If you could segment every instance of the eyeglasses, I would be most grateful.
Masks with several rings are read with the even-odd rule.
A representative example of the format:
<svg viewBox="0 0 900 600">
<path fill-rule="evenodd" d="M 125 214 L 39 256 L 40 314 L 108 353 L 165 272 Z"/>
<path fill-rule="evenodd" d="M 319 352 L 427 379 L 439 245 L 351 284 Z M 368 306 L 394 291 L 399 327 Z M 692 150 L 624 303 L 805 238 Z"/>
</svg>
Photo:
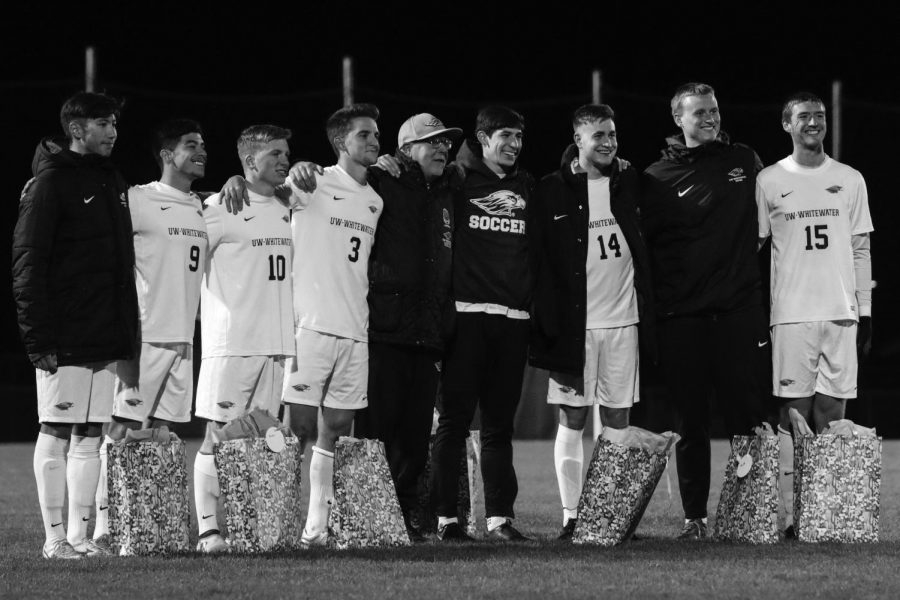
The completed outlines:
<svg viewBox="0 0 900 600">
<path fill-rule="evenodd" d="M 430 139 L 422 140 L 416 143 L 430 144 L 433 148 L 437 148 L 440 145 L 444 145 L 449 151 L 453 146 L 453 141 L 446 137 L 435 137 Z"/>
</svg>

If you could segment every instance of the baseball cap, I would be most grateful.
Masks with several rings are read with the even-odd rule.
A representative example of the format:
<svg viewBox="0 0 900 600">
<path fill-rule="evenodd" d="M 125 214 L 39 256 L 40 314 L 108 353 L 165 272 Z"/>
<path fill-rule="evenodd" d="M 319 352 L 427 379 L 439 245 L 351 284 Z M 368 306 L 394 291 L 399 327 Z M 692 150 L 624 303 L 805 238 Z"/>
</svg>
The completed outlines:
<svg viewBox="0 0 900 600">
<path fill-rule="evenodd" d="M 462 136 L 463 132 L 461 128 L 446 128 L 440 120 L 432 114 L 426 113 L 421 113 L 413 116 L 406 120 L 400 128 L 398 134 L 398 147 L 401 147 L 409 143 L 423 141 L 438 136 L 446 136 L 455 142 Z"/>
</svg>

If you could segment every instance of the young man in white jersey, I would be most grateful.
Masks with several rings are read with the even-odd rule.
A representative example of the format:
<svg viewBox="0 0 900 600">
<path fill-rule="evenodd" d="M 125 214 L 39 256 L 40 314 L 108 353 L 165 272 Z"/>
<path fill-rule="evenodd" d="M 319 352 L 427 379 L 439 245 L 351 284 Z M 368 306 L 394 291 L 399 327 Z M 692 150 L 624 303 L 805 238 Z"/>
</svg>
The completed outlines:
<svg viewBox="0 0 900 600">
<path fill-rule="evenodd" d="M 315 192 L 304 192 L 292 184 L 292 231 L 297 257 L 292 267 L 296 329 L 296 357 L 291 363 L 284 385 L 284 402 L 290 405 L 290 420 L 293 431 L 306 443 L 316 435 L 310 462 L 310 503 L 302 539 L 304 545 L 323 545 L 327 542 L 329 506 L 333 498 L 332 482 L 334 447 L 339 436 L 349 435 L 356 410 L 367 407 L 368 357 L 368 263 L 377 223 L 383 207 L 382 198 L 367 184 L 367 168 L 376 162 L 379 150 L 378 109 L 371 104 L 356 104 L 339 110 L 329 117 L 326 126 L 327 135 L 337 157 L 337 164 L 328 168 L 317 178 Z"/>
<path fill-rule="evenodd" d="M 779 428 L 781 451 L 782 488 L 787 510 L 786 537 L 794 537 L 791 513 L 793 453 L 792 433 L 812 433 L 797 416 L 820 432 L 832 421 L 843 418 L 847 398 L 856 398 L 858 358 L 867 355 L 871 342 L 871 262 L 869 233 L 873 231 L 865 181 L 859 172 L 825 155 L 823 141 L 827 131 L 825 106 L 821 99 L 807 91 L 791 95 L 782 108 L 782 128 L 792 137 L 793 154 L 764 169 L 756 179 L 760 246 L 768 236 L 772 237 L 771 325 L 773 348 L 773 394 L 782 400 Z"/>
<path fill-rule="evenodd" d="M 102 94 L 78 93 L 67 100 L 60 110 L 60 121 L 66 138 L 45 138 L 38 146 L 34 160 L 34 181 L 22 195 L 13 240 L 12 262 L 13 286 L 23 344 L 35 367 L 40 431 L 35 448 L 33 464 L 45 536 L 42 554 L 47 559 L 74 559 L 109 553 L 89 539 L 87 531 L 99 479 L 101 428 L 111 416 L 116 361 L 135 356 L 139 333 L 131 226 L 126 183 L 109 159 L 117 139 L 118 101 Z M 68 528 L 64 528 L 63 507 L 68 495 Z"/>
<path fill-rule="evenodd" d="M 602 425 L 618 429 L 628 427 L 630 406 L 639 401 L 638 321 L 652 316 L 652 309 L 639 316 L 639 307 L 645 307 L 650 296 L 646 250 L 640 234 L 636 207 L 638 199 L 638 175 L 634 169 L 621 169 L 616 157 L 618 144 L 613 110 L 607 105 L 585 105 L 576 110 L 572 119 L 575 145 L 566 150 L 559 170 L 545 177 L 536 190 L 537 219 L 532 233 L 539 257 L 534 296 L 534 325 L 530 347 L 530 364 L 550 370 L 548 403 L 559 405 L 559 426 L 553 455 L 563 508 L 562 540 L 571 539 L 577 520 L 577 506 L 581 494 L 583 461 L 582 434 L 591 405 L 599 405 Z"/>
<path fill-rule="evenodd" d="M 255 125 L 244 130 L 236 143 L 244 172 L 250 204 L 239 216 L 227 215 L 219 193 L 207 199 L 204 214 L 209 242 L 209 257 L 206 262 L 201 297 L 202 360 L 197 390 L 196 416 L 208 420 L 206 435 L 195 462 L 195 495 L 200 537 L 197 550 L 206 553 L 225 553 L 229 547 L 218 531 L 216 507 L 219 489 L 213 454 L 213 430 L 257 407 L 277 417 L 283 383 L 285 358 L 293 353 L 293 324 L 290 267 L 293 255 L 289 211 L 274 195 L 275 189 L 284 183 L 289 167 L 289 130 L 272 125 Z"/>
<path fill-rule="evenodd" d="M 207 234 L 200 199 L 191 193 L 192 182 L 204 176 L 207 157 L 200 124 L 190 119 L 174 119 L 163 123 L 154 131 L 153 152 L 161 171 L 160 181 L 129 188 L 129 205 L 134 233 L 135 275 L 141 321 L 141 352 L 139 358 L 118 362 L 112 421 L 100 452 L 101 468 L 96 500 L 97 518 L 93 540 L 99 548 L 109 548 L 107 460 L 107 444 L 124 438 L 128 429 L 139 429 L 147 419 L 152 427 L 188 422 L 193 396 L 193 338 L 207 248 Z"/>
</svg>

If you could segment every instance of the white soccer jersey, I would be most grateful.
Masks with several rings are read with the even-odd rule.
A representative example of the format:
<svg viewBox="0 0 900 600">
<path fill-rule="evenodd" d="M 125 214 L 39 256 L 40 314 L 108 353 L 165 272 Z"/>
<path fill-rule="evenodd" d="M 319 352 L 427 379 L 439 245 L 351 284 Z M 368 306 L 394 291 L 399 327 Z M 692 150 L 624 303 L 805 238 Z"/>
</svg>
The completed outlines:
<svg viewBox="0 0 900 600">
<path fill-rule="evenodd" d="M 360 185 L 338 165 L 327 167 L 317 181 L 317 188 L 311 195 L 294 187 L 292 225 L 295 254 L 293 269 L 295 317 L 298 327 L 360 341 L 368 341 L 368 262 L 377 223 L 383 208 L 382 198 L 368 185 Z"/>
<path fill-rule="evenodd" d="M 757 179 L 757 200 L 760 239 L 772 235 L 771 304 L 771 324 L 851 319 L 858 320 L 855 277 L 851 236 L 873 231 L 864 179 L 858 171 L 828 157 L 821 166 L 814 168 L 801 167 L 790 156 L 761 171 Z"/>
<path fill-rule="evenodd" d="M 202 357 L 266 355 L 294 355 L 291 274 L 292 246 L 289 210 L 273 197 L 266 197 L 249 191 L 250 205 L 237 215 L 228 214 L 218 193 L 207 200 L 204 212 L 209 238 L 209 251 L 201 297 L 201 321 Z"/>
<path fill-rule="evenodd" d="M 135 273 L 143 341 L 151 343 L 192 343 L 208 244 L 207 232 L 200 200 L 192 194 L 183 192 L 161 182 L 153 182 L 129 189 L 129 203 L 134 233 Z"/>
<path fill-rule="evenodd" d="M 611 211 L 610 202 L 609 177 L 588 181 L 589 218 L 588 229 L 588 247 L 586 267 L 587 289 L 587 312 L 586 329 L 621 327 L 634 324 L 639 321 L 634 283 L 634 272 L 632 256 L 621 229 Z"/>
</svg>

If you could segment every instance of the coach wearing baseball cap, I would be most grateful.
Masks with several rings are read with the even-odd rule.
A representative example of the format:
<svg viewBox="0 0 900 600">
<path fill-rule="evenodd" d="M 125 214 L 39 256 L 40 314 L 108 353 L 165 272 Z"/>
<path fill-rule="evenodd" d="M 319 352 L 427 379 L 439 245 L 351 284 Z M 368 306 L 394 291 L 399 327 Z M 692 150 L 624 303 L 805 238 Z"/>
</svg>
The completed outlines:
<svg viewBox="0 0 900 600">
<path fill-rule="evenodd" d="M 398 147 L 394 157 L 399 169 L 399 178 L 377 168 L 369 169 L 369 181 L 384 200 L 384 208 L 377 228 L 369 266 L 369 369 L 368 408 L 356 416 L 356 436 L 383 440 L 402 512 L 412 541 L 424 540 L 414 512 L 417 505 L 417 481 L 426 463 L 439 375 L 437 365 L 442 357 L 446 337 L 452 328 L 455 311 L 450 295 L 453 218 L 453 189 L 460 184 L 456 169 L 447 169 L 451 150 L 462 137 L 462 129 L 445 127 L 439 119 L 427 112 L 411 116 L 398 131 Z"/>
</svg>

